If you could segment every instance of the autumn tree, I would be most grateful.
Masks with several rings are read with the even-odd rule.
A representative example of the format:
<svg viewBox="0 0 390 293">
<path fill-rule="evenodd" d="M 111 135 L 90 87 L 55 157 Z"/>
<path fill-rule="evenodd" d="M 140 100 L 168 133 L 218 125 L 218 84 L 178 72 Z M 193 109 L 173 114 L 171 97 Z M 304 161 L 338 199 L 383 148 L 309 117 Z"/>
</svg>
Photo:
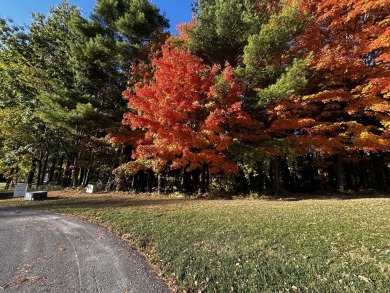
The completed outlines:
<svg viewBox="0 0 390 293">
<path fill-rule="evenodd" d="M 343 192 L 345 183 L 344 177 L 344 162 L 367 157 L 376 158 L 389 150 L 389 89 L 390 81 L 388 72 L 389 68 L 389 48 L 390 40 L 389 29 L 390 5 L 385 1 L 329 1 L 306 1 L 305 9 L 315 17 L 291 49 L 295 52 L 314 52 L 312 66 L 313 73 L 305 90 L 300 94 L 304 97 L 296 96 L 277 105 L 271 112 L 275 120 L 272 129 L 275 135 L 280 137 L 285 136 L 296 142 L 299 152 L 309 154 L 317 154 L 315 157 L 325 159 L 333 158 L 338 188 Z M 376 169 L 381 170 L 377 180 L 382 182 L 382 188 L 387 189 L 385 168 L 382 162 Z"/>
<path fill-rule="evenodd" d="M 138 171 L 139 165 L 159 173 L 169 170 L 183 169 L 187 172 L 197 169 L 200 175 L 199 186 L 201 194 L 205 192 L 205 174 L 206 170 L 211 174 L 222 172 L 237 172 L 237 165 L 228 156 L 229 148 L 239 136 L 236 127 L 244 127 L 252 122 L 250 117 L 241 110 L 241 95 L 244 88 L 233 75 L 233 70 L 228 64 L 222 69 L 218 66 L 211 67 L 185 49 L 173 46 L 168 43 L 162 48 L 162 57 L 154 59 L 152 63 L 155 68 L 153 78 L 137 85 L 134 93 L 126 92 L 124 96 L 129 99 L 130 112 L 125 114 L 124 123 L 130 125 L 134 129 L 142 129 L 145 133 L 144 137 L 139 143 L 133 154 L 135 161 L 128 164 L 129 168 L 136 167 L 134 172 Z"/>
<path fill-rule="evenodd" d="M 311 55 L 298 53 L 293 55 L 287 54 L 308 21 L 308 15 L 300 9 L 300 2 L 296 1 L 197 1 L 194 20 L 192 24 L 185 28 L 188 38 L 186 45 L 193 53 L 202 57 L 209 63 L 223 64 L 227 61 L 234 66 L 235 75 L 246 85 L 242 100 L 246 111 L 254 118 L 263 123 L 265 105 L 275 100 L 285 98 L 300 90 L 307 82 L 306 78 L 311 60 Z M 255 175 L 255 170 L 260 163 L 255 161 L 266 156 L 260 153 L 269 152 L 269 137 L 265 131 L 261 132 L 260 126 L 255 134 L 259 137 L 238 151 L 244 155 L 241 167 L 248 176 L 251 172 Z"/>
</svg>

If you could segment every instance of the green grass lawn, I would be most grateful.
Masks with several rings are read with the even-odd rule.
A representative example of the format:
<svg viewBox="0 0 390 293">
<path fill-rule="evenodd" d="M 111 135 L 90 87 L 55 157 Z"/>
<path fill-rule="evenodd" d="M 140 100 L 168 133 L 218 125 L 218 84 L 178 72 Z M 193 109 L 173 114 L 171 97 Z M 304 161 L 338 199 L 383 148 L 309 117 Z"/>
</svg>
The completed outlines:
<svg viewBox="0 0 390 293">
<path fill-rule="evenodd" d="M 0 200 L 0 205 L 26 206 L 58 212 L 84 216 L 109 228 L 128 240 L 137 248 L 146 254 L 151 262 L 166 278 L 176 284 L 180 291 L 196 292 L 390 292 L 390 198 L 376 198 L 341 200 L 337 199 L 328 199 L 289 201 L 277 200 L 200 200 L 176 198 L 158 198 L 127 195 L 89 196 L 83 193 L 69 199 L 67 194 L 54 192 L 58 199 L 39 202 L 27 202 L 17 199 Z"/>
</svg>

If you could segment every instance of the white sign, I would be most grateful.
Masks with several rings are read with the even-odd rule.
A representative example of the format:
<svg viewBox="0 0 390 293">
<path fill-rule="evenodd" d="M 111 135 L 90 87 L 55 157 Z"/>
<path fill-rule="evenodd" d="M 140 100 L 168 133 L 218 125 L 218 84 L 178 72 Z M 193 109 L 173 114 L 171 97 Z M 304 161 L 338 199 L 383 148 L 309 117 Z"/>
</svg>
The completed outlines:
<svg viewBox="0 0 390 293">
<path fill-rule="evenodd" d="M 16 184 L 14 188 L 14 192 L 13 197 L 25 197 L 27 190 L 27 184 L 21 183 L 17 183 L 19 184 Z"/>
</svg>

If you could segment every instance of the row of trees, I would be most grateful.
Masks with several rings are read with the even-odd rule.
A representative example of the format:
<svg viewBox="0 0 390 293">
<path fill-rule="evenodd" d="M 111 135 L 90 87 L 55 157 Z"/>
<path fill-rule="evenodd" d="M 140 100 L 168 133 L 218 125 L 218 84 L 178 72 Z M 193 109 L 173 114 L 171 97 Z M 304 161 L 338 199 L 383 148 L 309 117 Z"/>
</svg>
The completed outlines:
<svg viewBox="0 0 390 293">
<path fill-rule="evenodd" d="M 4 19 L 0 21 L 1 28 L 0 115 L 1 131 L 0 140 L 1 152 L 0 159 L 1 171 L 8 179 L 28 180 L 30 185 L 34 181 L 38 187 L 45 181 L 54 182 L 65 186 L 71 184 L 75 187 L 91 180 L 107 179 L 118 163 L 118 157 L 121 152 L 121 147 L 112 145 L 105 137 L 110 129 L 119 127 L 126 105 L 121 95 L 126 86 L 130 64 L 143 57 L 146 44 L 159 37 L 168 25 L 168 21 L 160 14 L 157 8 L 146 1 L 103 1 L 97 1 L 90 19 L 84 19 L 79 8 L 64 1 L 57 7 L 50 10 L 48 16 L 33 13 L 31 23 L 24 28 Z"/>
<path fill-rule="evenodd" d="M 204 194 L 208 192 L 224 194 L 288 190 L 296 192 L 332 189 L 369 189 L 388 190 L 389 174 L 390 126 L 389 87 L 390 4 L 386 1 L 282 0 L 200 0 L 194 4 L 194 18 L 191 23 L 181 25 L 179 36 L 173 37 L 165 32 L 168 23 L 155 6 L 144 0 L 98 1 L 89 20 L 82 18 L 79 9 L 65 1 L 46 16 L 36 14 L 27 29 L 1 21 L 0 121 L 1 171 L 9 178 L 24 178 L 39 185 L 48 182 L 76 187 L 94 180 L 106 189 L 169 192 L 177 191 Z"/>
</svg>

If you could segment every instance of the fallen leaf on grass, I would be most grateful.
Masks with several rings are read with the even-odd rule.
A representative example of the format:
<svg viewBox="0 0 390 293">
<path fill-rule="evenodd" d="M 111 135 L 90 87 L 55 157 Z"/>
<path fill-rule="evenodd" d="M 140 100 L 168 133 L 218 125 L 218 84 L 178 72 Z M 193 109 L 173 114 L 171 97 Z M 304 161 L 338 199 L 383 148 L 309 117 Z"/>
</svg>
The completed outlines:
<svg viewBox="0 0 390 293">
<path fill-rule="evenodd" d="M 124 240 L 128 240 L 131 236 L 130 234 L 124 234 L 120 237 Z"/>
<path fill-rule="evenodd" d="M 359 280 L 363 281 L 371 285 L 373 285 L 373 284 L 372 280 L 367 277 L 366 277 L 362 275 L 358 275 Z"/>
<path fill-rule="evenodd" d="M 301 257 L 306 260 L 310 258 L 310 256 L 309 255 L 301 254 L 300 255 Z"/>
<path fill-rule="evenodd" d="M 293 292 L 297 292 L 299 289 L 299 288 L 293 285 L 291 288 L 291 289 Z"/>
</svg>

